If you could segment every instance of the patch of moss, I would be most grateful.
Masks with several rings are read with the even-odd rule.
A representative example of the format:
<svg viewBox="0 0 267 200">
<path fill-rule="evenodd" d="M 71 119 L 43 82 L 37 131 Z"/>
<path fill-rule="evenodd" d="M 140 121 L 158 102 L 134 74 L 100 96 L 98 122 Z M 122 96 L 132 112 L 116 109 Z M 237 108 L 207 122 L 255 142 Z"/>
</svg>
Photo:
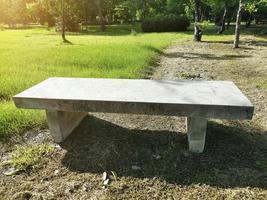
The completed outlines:
<svg viewBox="0 0 267 200">
<path fill-rule="evenodd" d="M 196 79 L 201 78 L 201 75 L 199 74 L 191 74 L 186 72 L 182 72 L 177 74 L 176 73 L 176 77 L 178 77 L 182 79 Z"/>
<path fill-rule="evenodd" d="M 20 170 L 24 170 L 39 163 L 42 159 L 45 156 L 51 153 L 54 149 L 51 145 L 45 144 L 32 144 L 34 145 L 25 146 L 17 145 L 15 150 L 12 152 L 11 156 L 11 160 L 10 162 L 11 166 L 15 168 Z"/>
<path fill-rule="evenodd" d="M 257 88 L 262 89 L 267 89 L 267 81 L 263 81 L 257 85 Z"/>
</svg>

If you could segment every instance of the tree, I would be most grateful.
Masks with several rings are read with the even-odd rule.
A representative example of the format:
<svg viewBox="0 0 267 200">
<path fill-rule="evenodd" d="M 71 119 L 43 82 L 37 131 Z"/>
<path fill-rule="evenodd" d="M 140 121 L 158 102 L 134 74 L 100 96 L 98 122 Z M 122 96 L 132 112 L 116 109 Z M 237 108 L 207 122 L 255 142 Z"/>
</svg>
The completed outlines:
<svg viewBox="0 0 267 200">
<path fill-rule="evenodd" d="M 266 5 L 267 1 L 265 0 L 240 0 L 239 3 L 239 8 L 237 13 L 236 22 L 235 34 L 234 43 L 234 48 L 238 48 L 239 47 L 240 39 L 240 28 L 242 12 L 245 8 L 252 16 L 252 13 L 257 12 L 257 6 L 260 7 Z M 250 24 L 251 18 L 250 18 L 248 23 Z"/>
<path fill-rule="evenodd" d="M 41 24 L 43 25 L 47 23 L 48 27 L 51 27 L 55 25 L 56 17 L 57 14 L 59 13 L 57 7 L 57 1 L 53 0 L 36 0 L 32 2 L 27 4 L 28 12 L 29 12 L 31 16 L 32 22 L 36 22 Z"/>
<path fill-rule="evenodd" d="M 216 25 L 220 26 L 219 31 L 218 29 L 218 34 L 222 34 L 225 31 L 226 27 L 226 21 L 227 23 L 227 28 L 229 28 L 230 22 L 232 18 L 233 14 L 233 11 L 231 10 L 236 10 L 236 5 L 237 7 L 238 1 L 236 0 L 204 0 L 204 3 L 208 6 L 210 7 L 209 15 L 211 20 L 214 20 L 215 24 Z"/>
<path fill-rule="evenodd" d="M 266 5 L 267 7 L 267 0 L 246 0 L 246 5 L 244 6 L 244 10 L 247 12 L 244 14 L 248 15 L 246 17 L 246 27 L 249 27 L 253 19 L 256 19 L 257 22 L 258 16 L 264 13 L 265 13 L 265 16 L 263 18 L 267 19 Z"/>
<path fill-rule="evenodd" d="M 220 1 L 222 2 L 224 11 L 223 14 L 220 24 L 220 31 L 219 29 L 218 34 L 222 34 L 225 30 L 226 28 L 225 24 L 228 17 L 228 29 L 229 27 L 229 26 L 231 18 L 231 10 L 235 10 L 235 6 L 236 6 L 238 2 L 236 0 L 232 1 L 234 0 L 214 0 L 216 1 Z"/>
<path fill-rule="evenodd" d="M 195 14 L 194 19 L 195 17 L 194 30 L 194 41 L 201 41 L 202 35 L 202 31 L 199 24 L 201 18 L 200 13 L 201 13 L 200 8 L 200 6 L 201 0 L 194 0 L 195 6 Z"/>
<path fill-rule="evenodd" d="M 234 43 L 234 48 L 238 48 L 239 47 L 240 37 L 240 30 L 241 18 L 241 14 L 244 6 L 243 2 L 244 4 L 243 0 L 239 0 L 239 8 L 237 13 L 236 22 L 235 34 Z"/>
<path fill-rule="evenodd" d="M 248 14 L 248 18 L 246 23 L 246 27 L 249 27 L 251 23 L 253 17 L 253 13 L 257 11 L 256 6 L 258 2 L 254 0 L 253 1 L 251 0 L 246 4 L 245 9 Z"/>
<path fill-rule="evenodd" d="M 267 0 L 260 0 L 260 1 L 257 6 L 257 12 L 254 14 L 256 23 L 258 24 L 260 21 L 265 20 L 267 19 Z"/>
<path fill-rule="evenodd" d="M 29 0 L 2 0 L 1 2 L 0 0 L 1 5 L 0 10 L 1 17 L 0 15 L 0 21 L 7 24 L 11 27 L 15 26 L 17 24 L 24 24 L 24 25 L 30 22 L 31 20 L 30 15 L 27 9 L 27 3 L 31 1 Z"/>
<path fill-rule="evenodd" d="M 105 19 L 103 15 L 102 8 L 102 4 L 101 0 L 95 0 L 96 7 L 98 12 L 98 18 L 99 16 L 102 31 L 105 31 L 106 28 L 105 23 Z"/>
<path fill-rule="evenodd" d="M 218 34 L 222 34 L 225 30 L 225 25 L 228 9 L 226 3 L 224 7 L 224 12 L 221 23 L 221 27 L 218 33 Z"/>
<path fill-rule="evenodd" d="M 7 9 L 5 8 L 7 8 L 6 1 L 4 0 L 0 0 L 0 25 L 2 23 L 6 23 L 7 19 L 7 12 L 6 14 Z"/>
<path fill-rule="evenodd" d="M 61 14 L 63 15 L 61 16 L 62 18 L 61 26 L 62 25 L 61 27 L 62 35 L 63 42 L 67 42 L 65 34 L 65 9 L 64 4 L 65 6 L 64 1 L 65 0 L 61 0 L 61 5 L 62 13 Z"/>
</svg>

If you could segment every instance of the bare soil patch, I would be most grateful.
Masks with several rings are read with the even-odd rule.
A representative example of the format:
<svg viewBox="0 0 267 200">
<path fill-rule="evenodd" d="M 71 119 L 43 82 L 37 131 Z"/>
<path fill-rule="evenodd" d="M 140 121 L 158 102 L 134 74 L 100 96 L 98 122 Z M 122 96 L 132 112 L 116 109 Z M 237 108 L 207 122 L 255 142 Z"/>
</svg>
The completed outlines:
<svg viewBox="0 0 267 200">
<path fill-rule="evenodd" d="M 15 175 L 9 176 L 2 174 L 6 169 L 6 164 L 0 167 L 0 199 L 98 199 L 209 199 L 267 199 L 267 142 L 266 138 L 267 130 L 267 90 L 262 86 L 267 78 L 267 41 L 255 42 L 255 38 L 250 35 L 240 49 L 231 49 L 232 45 L 226 42 L 208 42 L 196 43 L 188 41 L 172 46 L 165 50 L 159 61 L 159 65 L 151 77 L 155 79 L 192 79 L 215 80 L 233 80 L 254 104 L 256 108 L 253 121 L 210 121 L 208 125 L 205 153 L 197 155 L 188 152 L 187 141 L 184 118 L 157 116 L 106 114 L 92 114 L 86 118 L 78 129 L 60 146 L 54 144 L 45 130 L 26 133 L 24 145 L 47 142 L 55 147 L 55 151 L 49 156 L 44 157 L 41 163 Z M 111 180 L 107 187 L 103 187 L 102 172 L 114 171 L 117 175 L 117 180 Z M 1 152 L 2 164 L 8 160 L 8 154 Z"/>
</svg>

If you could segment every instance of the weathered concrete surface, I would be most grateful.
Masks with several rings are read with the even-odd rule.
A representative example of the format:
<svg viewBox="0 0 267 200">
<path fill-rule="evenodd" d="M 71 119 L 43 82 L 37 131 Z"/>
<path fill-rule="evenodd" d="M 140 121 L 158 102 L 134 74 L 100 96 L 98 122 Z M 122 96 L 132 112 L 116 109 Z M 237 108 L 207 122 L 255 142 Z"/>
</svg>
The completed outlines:
<svg viewBox="0 0 267 200">
<path fill-rule="evenodd" d="M 168 115 L 192 117 L 232 119 L 252 119 L 254 108 L 252 104 L 232 82 L 226 81 L 173 81 L 141 80 L 109 79 L 93 79 L 71 78 L 51 78 L 13 97 L 15 103 L 17 107 L 21 108 L 44 109 L 48 110 L 82 112 L 130 113 L 137 114 Z"/>
<path fill-rule="evenodd" d="M 16 106 L 20 108 L 43 109 L 47 110 L 47 119 L 50 130 L 55 142 L 62 142 L 74 129 L 89 112 L 124 113 L 163 115 L 186 116 L 188 133 L 189 150 L 196 153 L 200 153 L 204 151 L 207 122 L 207 118 L 242 119 L 252 119 L 254 108 L 252 104 L 232 82 L 226 81 L 165 81 L 147 80 L 103 79 L 62 78 L 51 78 L 13 97 Z"/>
<path fill-rule="evenodd" d="M 187 130 L 189 149 L 190 151 L 196 153 L 202 153 L 204 150 L 206 134 L 207 123 L 207 119 L 203 118 L 187 118 Z"/>
<path fill-rule="evenodd" d="M 55 142 L 60 143 L 64 141 L 68 136 L 80 123 L 83 119 L 83 118 L 87 116 L 88 113 L 84 112 L 73 112 L 55 111 L 51 111 L 47 110 L 46 112 L 48 125 L 50 130 L 50 132 Z"/>
</svg>

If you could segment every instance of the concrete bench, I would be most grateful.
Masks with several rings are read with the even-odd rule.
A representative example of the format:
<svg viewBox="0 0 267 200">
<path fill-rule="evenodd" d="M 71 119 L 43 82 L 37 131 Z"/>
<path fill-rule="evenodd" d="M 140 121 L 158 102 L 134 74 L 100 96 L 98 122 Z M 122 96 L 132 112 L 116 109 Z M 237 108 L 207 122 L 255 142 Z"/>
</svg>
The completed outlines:
<svg viewBox="0 0 267 200">
<path fill-rule="evenodd" d="M 226 81 L 195 81 L 139 80 L 111 79 L 62 78 L 51 78 L 13 97 L 16 106 L 20 108 L 39 109 L 46 109 L 47 119 L 51 134 L 55 141 L 59 143 L 63 141 L 79 124 L 88 112 L 123 113 L 161 115 L 182 116 L 187 117 L 187 124 L 189 147 L 190 151 L 200 153 L 204 150 L 207 123 L 208 118 L 227 119 L 252 119 L 254 108 L 252 104 L 232 82 Z"/>
</svg>

